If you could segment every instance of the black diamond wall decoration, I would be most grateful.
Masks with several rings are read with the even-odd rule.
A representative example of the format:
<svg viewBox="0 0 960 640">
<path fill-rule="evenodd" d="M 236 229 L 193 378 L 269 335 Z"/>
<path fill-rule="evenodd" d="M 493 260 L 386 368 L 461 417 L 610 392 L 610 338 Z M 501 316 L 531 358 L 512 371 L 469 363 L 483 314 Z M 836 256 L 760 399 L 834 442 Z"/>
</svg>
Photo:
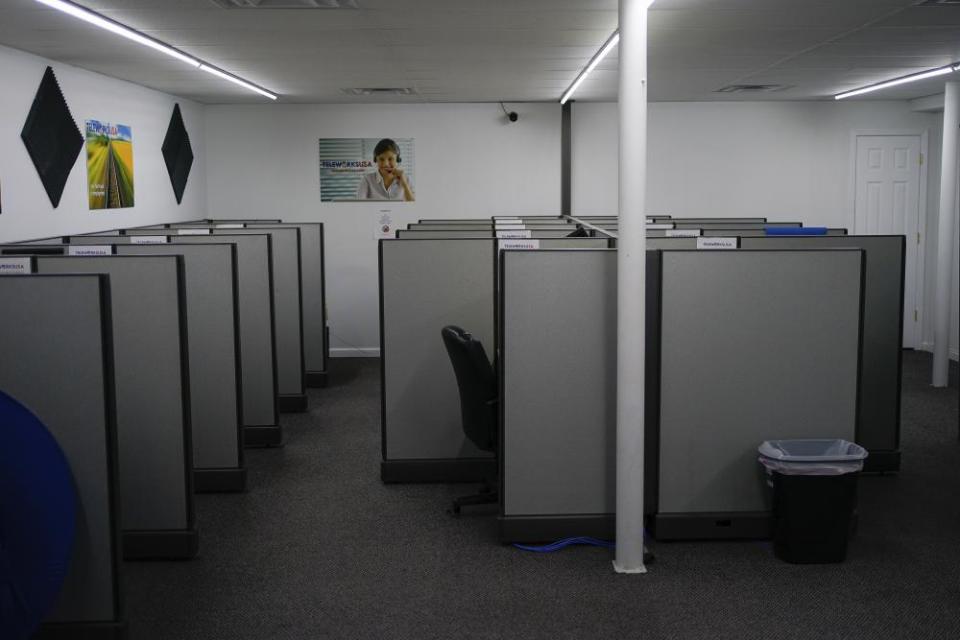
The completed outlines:
<svg viewBox="0 0 960 640">
<path fill-rule="evenodd" d="M 183 195 L 194 158 L 188 134 L 185 128 L 181 114 L 179 104 L 175 104 L 170 122 L 162 146 L 162 152 L 171 181 L 177 203 L 181 203 Z"/>
<path fill-rule="evenodd" d="M 83 147 L 84 139 L 76 125 L 51 67 L 47 66 L 21 133 L 24 143 L 54 208 L 58 206 L 67 180 L 78 155 Z"/>
</svg>

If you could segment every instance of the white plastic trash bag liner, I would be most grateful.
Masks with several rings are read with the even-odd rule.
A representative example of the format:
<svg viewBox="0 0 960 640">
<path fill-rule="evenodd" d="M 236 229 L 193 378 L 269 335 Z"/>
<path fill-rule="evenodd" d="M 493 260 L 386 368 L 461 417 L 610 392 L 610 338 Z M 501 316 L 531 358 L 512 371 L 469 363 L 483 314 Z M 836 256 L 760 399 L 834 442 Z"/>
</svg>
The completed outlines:
<svg viewBox="0 0 960 640">
<path fill-rule="evenodd" d="M 760 463 L 771 473 L 775 471 L 787 475 L 839 475 L 857 472 L 863 468 L 863 460 L 869 455 L 863 447 L 842 439 L 797 439 L 795 440 L 773 440 L 763 442 L 758 449 Z"/>
</svg>

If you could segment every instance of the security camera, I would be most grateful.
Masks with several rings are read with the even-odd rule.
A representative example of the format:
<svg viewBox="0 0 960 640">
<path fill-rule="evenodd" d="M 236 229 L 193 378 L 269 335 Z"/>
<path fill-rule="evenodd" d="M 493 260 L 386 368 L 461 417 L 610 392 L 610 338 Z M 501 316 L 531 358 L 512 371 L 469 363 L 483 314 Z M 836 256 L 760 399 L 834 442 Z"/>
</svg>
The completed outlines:
<svg viewBox="0 0 960 640">
<path fill-rule="evenodd" d="M 517 122 L 519 118 L 519 117 L 518 113 L 514 111 L 510 111 L 507 115 L 508 118 L 510 122 Z"/>
</svg>

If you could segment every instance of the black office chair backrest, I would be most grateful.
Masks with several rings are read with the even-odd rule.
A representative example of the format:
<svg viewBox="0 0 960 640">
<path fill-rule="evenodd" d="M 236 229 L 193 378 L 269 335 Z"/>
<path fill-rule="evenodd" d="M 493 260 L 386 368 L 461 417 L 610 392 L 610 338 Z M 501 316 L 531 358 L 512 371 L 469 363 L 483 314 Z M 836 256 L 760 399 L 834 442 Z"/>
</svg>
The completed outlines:
<svg viewBox="0 0 960 640">
<path fill-rule="evenodd" d="M 576 228 L 573 232 L 569 233 L 566 237 L 570 238 L 581 237 L 591 237 L 591 233 L 585 228 L 581 224 L 577 224 Z"/>
<path fill-rule="evenodd" d="M 482 344 L 461 328 L 454 326 L 445 326 L 441 332 L 443 341 L 451 361 L 458 384 L 461 408 L 462 423 L 465 434 L 479 449 L 486 451 L 495 451 L 497 442 L 497 388 L 496 377 Z"/>
</svg>

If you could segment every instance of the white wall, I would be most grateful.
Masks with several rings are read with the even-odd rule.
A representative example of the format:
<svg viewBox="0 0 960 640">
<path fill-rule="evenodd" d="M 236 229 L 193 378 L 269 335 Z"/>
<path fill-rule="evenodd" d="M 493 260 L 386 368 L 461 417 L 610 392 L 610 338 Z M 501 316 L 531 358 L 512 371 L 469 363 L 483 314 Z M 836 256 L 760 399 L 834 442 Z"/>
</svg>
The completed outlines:
<svg viewBox="0 0 960 640">
<path fill-rule="evenodd" d="M 809 226 L 851 227 L 851 132 L 868 130 L 928 131 L 926 210 L 926 240 L 924 247 L 923 343 L 928 347 L 932 343 L 942 115 L 911 111 L 906 101 L 853 101 L 849 102 L 681 103 L 654 103 L 649 106 L 648 178 L 647 213 L 685 217 L 765 216 L 773 220 L 798 220 Z M 573 109 L 572 154 L 572 209 L 575 215 L 610 214 L 617 210 L 618 177 L 617 172 L 618 117 L 616 103 L 575 103 Z M 953 322 L 952 349 L 957 349 L 957 322 Z"/>
<path fill-rule="evenodd" d="M 201 105 L 143 87 L 0 46 L 0 78 L 4 82 L 0 97 L 0 242 L 12 241 L 205 217 L 204 132 Z M 35 94 L 47 65 L 53 68 L 67 103 L 81 133 L 85 132 L 85 119 L 131 125 L 133 138 L 135 206 L 122 209 L 90 211 L 88 207 L 85 151 L 81 150 L 71 172 L 58 207 L 53 208 L 20 136 Z M 161 147 L 174 104 L 179 102 L 195 158 L 181 206 L 177 205 L 161 153 Z"/>
<path fill-rule="evenodd" d="M 510 105 L 521 115 L 518 123 L 508 124 L 498 104 L 210 106 L 206 111 L 208 202 L 210 217 L 277 217 L 292 221 L 316 221 L 325 223 L 327 297 L 334 355 L 379 352 L 378 259 L 373 223 L 388 209 L 397 229 L 420 218 L 486 217 L 519 213 L 558 215 L 560 207 L 560 107 L 555 104 Z M 382 137 L 415 137 L 415 203 L 321 203 L 319 193 L 318 139 L 322 137 Z"/>
</svg>

